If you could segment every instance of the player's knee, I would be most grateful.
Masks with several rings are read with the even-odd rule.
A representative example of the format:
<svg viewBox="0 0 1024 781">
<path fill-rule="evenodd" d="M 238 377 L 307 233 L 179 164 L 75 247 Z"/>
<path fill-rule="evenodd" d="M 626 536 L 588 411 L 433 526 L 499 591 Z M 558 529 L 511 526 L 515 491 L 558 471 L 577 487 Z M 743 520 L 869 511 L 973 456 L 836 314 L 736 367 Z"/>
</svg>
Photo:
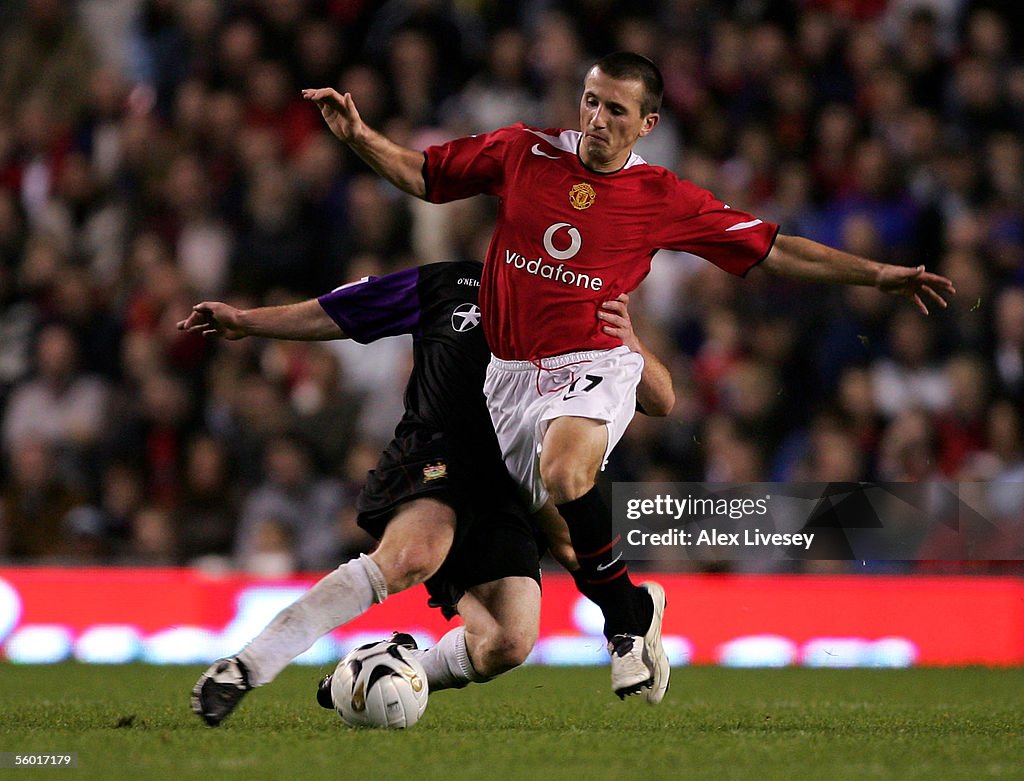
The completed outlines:
<svg viewBox="0 0 1024 781">
<path fill-rule="evenodd" d="M 540 468 L 541 477 L 545 486 L 556 505 L 565 503 L 574 500 L 587 493 L 594 484 L 594 476 L 577 462 L 566 458 L 553 458 L 546 460 L 542 457 Z"/>
<path fill-rule="evenodd" d="M 487 637 L 478 662 L 478 673 L 490 677 L 506 672 L 524 663 L 532 649 L 535 638 L 527 636 L 509 634 L 499 632 Z"/>
<path fill-rule="evenodd" d="M 443 561 L 446 551 L 430 544 L 416 543 L 377 551 L 373 556 L 385 577 L 389 593 L 396 593 L 424 582 L 435 573 Z"/>
<path fill-rule="evenodd" d="M 510 669 L 517 667 L 524 663 L 532 650 L 535 640 L 533 637 L 529 638 L 520 636 L 521 637 L 510 638 L 502 645 L 501 660 Z"/>
</svg>

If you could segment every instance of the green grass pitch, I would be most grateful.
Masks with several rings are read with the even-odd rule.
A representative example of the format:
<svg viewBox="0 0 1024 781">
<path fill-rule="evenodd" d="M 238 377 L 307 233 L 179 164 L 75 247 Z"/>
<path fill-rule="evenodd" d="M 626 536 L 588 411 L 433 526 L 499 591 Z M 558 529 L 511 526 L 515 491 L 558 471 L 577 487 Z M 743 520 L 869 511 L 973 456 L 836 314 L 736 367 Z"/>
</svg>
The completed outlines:
<svg viewBox="0 0 1024 781">
<path fill-rule="evenodd" d="M 472 779 L 479 781 L 586 779 L 824 779 L 1024 779 L 1024 670 L 946 669 L 838 671 L 797 669 L 748 671 L 701 668 L 677 668 L 664 704 L 654 709 L 635 698 L 620 703 L 610 692 L 604 668 L 525 668 L 490 683 L 432 695 L 424 720 L 408 731 L 352 730 L 313 702 L 316 681 L 325 670 L 291 667 L 274 683 L 251 694 L 221 728 L 209 729 L 188 711 L 189 690 L 202 668 L 65 665 L 42 667 L 0 665 L 0 752 L 78 752 L 78 768 L 0 769 L 0 778 L 137 779 Z"/>
</svg>

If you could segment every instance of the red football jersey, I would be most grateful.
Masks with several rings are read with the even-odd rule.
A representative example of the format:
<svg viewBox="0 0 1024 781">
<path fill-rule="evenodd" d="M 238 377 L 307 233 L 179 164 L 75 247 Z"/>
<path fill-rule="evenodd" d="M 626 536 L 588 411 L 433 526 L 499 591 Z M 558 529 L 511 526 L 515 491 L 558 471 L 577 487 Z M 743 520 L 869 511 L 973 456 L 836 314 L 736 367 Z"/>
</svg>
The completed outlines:
<svg viewBox="0 0 1024 781">
<path fill-rule="evenodd" d="M 634 152 L 623 169 L 606 175 L 586 169 L 576 153 L 581 133 L 569 130 L 540 130 L 517 125 L 427 148 L 424 169 L 428 200 L 440 203 L 485 193 L 499 197 L 499 210 L 482 277 L 480 301 L 486 337 L 494 355 L 506 360 L 529 360 L 576 351 L 613 348 L 621 342 L 601 332 L 597 314 L 600 304 L 635 289 L 649 272 L 652 256 L 660 249 L 686 251 L 702 257 L 733 274 L 742 275 L 768 255 L 779 227 L 723 204 L 710 193 L 680 178 L 665 168 L 648 164 Z"/>
</svg>

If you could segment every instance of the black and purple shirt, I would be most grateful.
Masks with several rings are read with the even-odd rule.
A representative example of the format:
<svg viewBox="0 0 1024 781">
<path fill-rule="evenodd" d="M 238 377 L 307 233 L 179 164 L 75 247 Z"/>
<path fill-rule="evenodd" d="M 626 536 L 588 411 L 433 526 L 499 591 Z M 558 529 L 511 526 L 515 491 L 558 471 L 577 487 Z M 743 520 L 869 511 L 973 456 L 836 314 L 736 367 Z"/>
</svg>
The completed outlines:
<svg viewBox="0 0 1024 781">
<path fill-rule="evenodd" d="M 482 265 L 474 262 L 438 262 L 345 285 L 317 299 L 325 311 L 351 339 L 364 344 L 389 336 L 411 334 L 414 342 L 414 366 L 405 391 L 405 413 L 394 434 L 400 440 L 446 436 L 451 462 L 462 463 L 475 477 L 490 469 L 492 461 L 501 466 L 500 453 L 486 406 L 482 388 L 490 353 L 483 332 L 478 301 Z"/>
</svg>

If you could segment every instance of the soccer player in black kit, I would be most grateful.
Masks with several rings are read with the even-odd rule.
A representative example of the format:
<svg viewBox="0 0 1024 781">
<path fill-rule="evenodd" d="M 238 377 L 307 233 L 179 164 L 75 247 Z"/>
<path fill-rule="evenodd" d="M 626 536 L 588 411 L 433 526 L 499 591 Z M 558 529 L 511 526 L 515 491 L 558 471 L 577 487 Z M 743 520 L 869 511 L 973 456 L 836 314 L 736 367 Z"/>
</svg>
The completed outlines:
<svg viewBox="0 0 1024 781">
<path fill-rule="evenodd" d="M 487 680 L 524 662 L 538 635 L 540 599 L 540 550 L 536 527 L 519 500 L 515 484 L 506 471 L 483 398 L 482 385 L 490 353 L 483 335 L 477 302 L 481 263 L 441 262 L 354 282 L 315 299 L 284 306 L 240 310 L 220 302 L 200 302 L 178 328 L 233 340 L 252 335 L 295 340 L 354 339 L 364 344 L 391 335 L 412 334 L 414 341 L 414 366 L 406 390 L 404 416 L 357 500 L 358 524 L 381 542 L 373 552 L 342 564 L 286 609 L 234 657 L 216 661 L 193 687 L 192 709 L 213 727 L 227 717 L 250 689 L 269 682 L 320 636 L 355 618 L 391 594 L 425 581 L 432 605 L 462 617 L 464 624 L 446 633 L 433 648 L 416 652 L 426 671 L 431 692 Z M 648 358 L 638 399 L 647 414 L 666 414 L 673 401 L 669 372 L 635 340 L 624 301 L 607 302 L 595 326 L 620 337 Z M 540 519 L 548 532 L 552 554 L 571 571 L 577 567 L 564 525 L 547 507 Z"/>
</svg>

